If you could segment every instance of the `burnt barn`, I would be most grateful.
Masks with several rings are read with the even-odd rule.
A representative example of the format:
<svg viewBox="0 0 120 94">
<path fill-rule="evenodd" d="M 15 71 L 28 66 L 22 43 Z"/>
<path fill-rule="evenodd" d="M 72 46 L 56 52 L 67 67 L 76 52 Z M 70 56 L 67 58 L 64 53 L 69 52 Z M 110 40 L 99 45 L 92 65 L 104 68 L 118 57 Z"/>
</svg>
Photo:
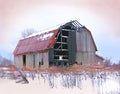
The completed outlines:
<svg viewBox="0 0 120 94">
<path fill-rule="evenodd" d="M 97 49 L 91 33 L 86 27 L 81 25 L 78 21 L 74 20 L 76 21 L 71 21 L 65 24 L 60 26 L 57 28 L 56 29 L 41 33 L 34 34 L 26 38 L 19 41 L 14 51 L 14 63 L 20 67 L 24 66 L 37 67 L 43 66 L 48 67 L 53 65 L 56 66 L 68 66 L 74 64 L 74 63 L 83 64 L 95 63 L 96 61 L 96 53 Z"/>
</svg>

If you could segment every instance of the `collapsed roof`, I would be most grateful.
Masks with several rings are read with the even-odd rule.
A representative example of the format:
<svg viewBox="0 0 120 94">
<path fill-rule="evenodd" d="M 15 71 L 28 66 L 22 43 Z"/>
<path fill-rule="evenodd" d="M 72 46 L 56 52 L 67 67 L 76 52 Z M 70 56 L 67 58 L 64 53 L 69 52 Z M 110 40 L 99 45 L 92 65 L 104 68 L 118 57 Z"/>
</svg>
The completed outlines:
<svg viewBox="0 0 120 94">
<path fill-rule="evenodd" d="M 83 26 L 77 21 L 75 20 L 76 21 L 72 21 L 65 24 L 54 30 L 48 31 L 49 32 L 39 33 L 31 35 L 28 37 L 19 41 L 17 46 L 16 47 L 14 51 L 14 55 L 16 56 L 18 55 L 22 55 L 30 53 L 40 52 L 44 52 L 53 47 L 55 42 L 55 38 L 57 34 L 58 33 L 60 28 L 63 28 L 68 25 L 72 27 L 69 28 L 76 30 L 77 31 L 82 28 L 83 28 L 87 29 L 88 32 L 90 32 L 91 37 L 93 41 L 96 51 L 97 49 L 91 33 L 87 28 Z"/>
</svg>

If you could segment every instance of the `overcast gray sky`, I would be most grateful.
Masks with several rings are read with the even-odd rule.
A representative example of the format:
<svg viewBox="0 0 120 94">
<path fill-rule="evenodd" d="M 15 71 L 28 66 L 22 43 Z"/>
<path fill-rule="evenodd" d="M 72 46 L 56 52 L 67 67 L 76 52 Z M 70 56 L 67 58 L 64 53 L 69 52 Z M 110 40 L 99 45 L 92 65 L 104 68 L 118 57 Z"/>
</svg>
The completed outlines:
<svg viewBox="0 0 120 94">
<path fill-rule="evenodd" d="M 93 36 L 97 46 L 98 50 L 98 54 L 106 58 L 110 58 L 114 61 L 116 61 L 120 60 L 120 17 L 120 0 L 0 0 L 0 52 L 1 54 L 6 56 L 4 52 L 12 53 L 15 48 L 16 45 L 21 36 L 21 32 L 26 29 L 32 28 L 39 31 L 56 26 L 56 25 L 60 25 L 71 20 L 78 20 L 81 24 L 86 26 L 91 32 Z"/>
</svg>

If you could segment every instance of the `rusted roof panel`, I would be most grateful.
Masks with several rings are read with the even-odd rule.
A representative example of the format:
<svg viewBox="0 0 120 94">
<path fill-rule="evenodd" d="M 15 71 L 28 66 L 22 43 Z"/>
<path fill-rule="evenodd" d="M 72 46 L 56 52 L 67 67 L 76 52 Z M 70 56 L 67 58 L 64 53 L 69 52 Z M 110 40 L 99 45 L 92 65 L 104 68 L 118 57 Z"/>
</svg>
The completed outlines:
<svg viewBox="0 0 120 94">
<path fill-rule="evenodd" d="M 42 52 L 46 51 L 54 46 L 55 41 L 55 37 L 58 32 L 58 29 L 48 32 L 39 34 L 33 36 L 29 36 L 28 38 L 21 40 L 19 42 L 15 50 L 14 51 L 14 55 L 17 56 L 15 55 L 20 55 L 29 53 Z M 79 22 L 75 21 L 71 21 L 71 22 L 65 24 L 65 26 L 69 25 L 69 23 L 73 23 L 71 24 L 77 28 L 77 29 L 82 28 L 84 28 L 89 32 L 92 39 L 93 43 L 94 46 L 96 51 L 97 51 L 97 48 L 95 42 L 89 29 L 88 29 L 84 26 L 82 26 Z"/>
<path fill-rule="evenodd" d="M 17 55 L 27 54 L 27 53 L 42 52 L 46 51 L 51 48 L 52 48 L 55 42 L 55 37 L 58 32 L 58 29 L 45 33 L 31 37 L 24 39 L 19 41 L 17 46 L 14 52 L 15 57 Z"/>
</svg>

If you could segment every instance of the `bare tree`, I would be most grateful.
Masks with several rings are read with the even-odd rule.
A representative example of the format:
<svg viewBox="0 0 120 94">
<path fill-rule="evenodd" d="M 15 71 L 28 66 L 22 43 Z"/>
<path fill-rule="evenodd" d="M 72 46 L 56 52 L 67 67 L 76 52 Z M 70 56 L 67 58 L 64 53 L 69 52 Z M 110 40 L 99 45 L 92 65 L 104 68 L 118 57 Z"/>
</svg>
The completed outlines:
<svg viewBox="0 0 120 94">
<path fill-rule="evenodd" d="M 3 59 L 3 58 L 0 54 L 0 65 L 2 63 Z"/>
<path fill-rule="evenodd" d="M 107 67 L 111 65 L 112 63 L 110 59 L 105 59 L 105 61 L 103 62 L 106 67 L 107 65 Z"/>
<path fill-rule="evenodd" d="M 120 66 L 120 59 L 118 63 Z"/>
<path fill-rule="evenodd" d="M 12 62 L 11 60 L 1 56 L 0 54 L 0 64 L 5 65 L 13 64 L 13 60 Z"/>
<path fill-rule="evenodd" d="M 30 35 L 38 31 L 34 30 L 35 29 L 27 29 L 25 30 L 21 33 L 23 39 L 24 38 L 25 38 Z"/>
</svg>

